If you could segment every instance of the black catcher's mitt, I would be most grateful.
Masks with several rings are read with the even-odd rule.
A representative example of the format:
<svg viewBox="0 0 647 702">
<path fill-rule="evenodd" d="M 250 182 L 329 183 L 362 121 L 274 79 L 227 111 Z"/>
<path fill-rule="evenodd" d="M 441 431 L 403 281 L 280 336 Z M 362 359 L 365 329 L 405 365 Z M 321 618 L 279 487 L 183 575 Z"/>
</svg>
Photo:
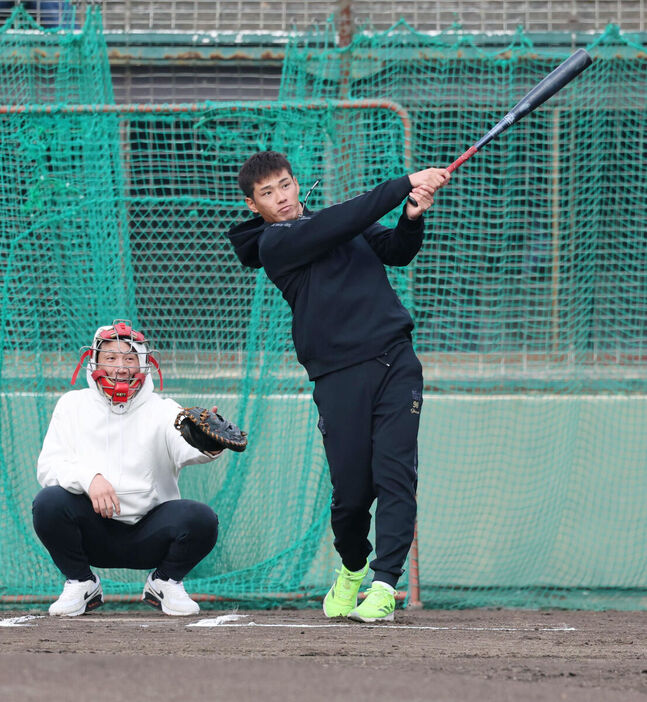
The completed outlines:
<svg viewBox="0 0 647 702">
<path fill-rule="evenodd" d="M 175 420 L 174 425 L 188 443 L 201 451 L 211 452 L 228 449 L 238 452 L 244 451 L 247 446 L 247 433 L 242 431 L 234 424 L 225 419 L 220 415 L 206 409 L 198 407 L 183 408 L 178 414 Z"/>
</svg>

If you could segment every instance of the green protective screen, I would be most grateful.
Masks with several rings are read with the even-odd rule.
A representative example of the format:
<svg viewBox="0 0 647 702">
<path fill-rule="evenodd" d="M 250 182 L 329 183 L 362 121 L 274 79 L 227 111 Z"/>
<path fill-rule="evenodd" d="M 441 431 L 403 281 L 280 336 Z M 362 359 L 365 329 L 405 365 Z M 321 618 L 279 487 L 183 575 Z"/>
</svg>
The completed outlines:
<svg viewBox="0 0 647 702">
<path fill-rule="evenodd" d="M 288 306 L 263 272 L 242 269 L 224 233 L 247 213 L 235 180 L 239 166 L 252 152 L 270 147 L 287 153 L 304 193 L 319 178 L 308 204 L 313 210 L 358 194 L 389 178 L 431 165 L 446 166 L 486 132 L 536 83 L 573 51 L 566 45 L 537 46 L 520 30 L 503 52 L 456 31 L 430 38 L 401 23 L 384 34 L 358 33 L 349 47 L 338 47 L 330 30 L 294 37 L 287 46 L 279 101 L 116 107 L 99 9 L 92 8 L 81 30 L 40 31 L 20 8 L 0 32 L 0 270 L 2 274 L 0 344 L 0 596 L 58 594 L 62 579 L 32 530 L 30 506 L 37 489 L 36 462 L 54 405 L 69 383 L 80 352 L 97 326 L 126 317 L 156 342 L 165 378 L 165 392 L 183 405 L 217 406 L 250 434 L 249 449 L 207 466 L 185 468 L 180 479 L 183 496 L 208 502 L 220 516 L 218 546 L 187 578 L 187 590 L 267 607 L 283 602 L 311 604 L 327 590 L 338 565 L 329 525 L 330 486 L 310 385 L 293 352 Z M 422 602 L 429 607 L 500 606 L 644 609 L 647 469 L 647 309 L 645 49 L 612 26 L 588 45 L 595 63 L 570 85 L 463 165 L 428 213 L 426 242 L 410 267 L 389 270 L 390 280 L 416 321 L 415 344 L 424 367 L 425 389 L 419 444 L 418 567 Z M 143 584 L 142 572 L 100 571 L 107 593 L 137 595 Z M 409 567 L 398 587 L 408 588 Z"/>
</svg>

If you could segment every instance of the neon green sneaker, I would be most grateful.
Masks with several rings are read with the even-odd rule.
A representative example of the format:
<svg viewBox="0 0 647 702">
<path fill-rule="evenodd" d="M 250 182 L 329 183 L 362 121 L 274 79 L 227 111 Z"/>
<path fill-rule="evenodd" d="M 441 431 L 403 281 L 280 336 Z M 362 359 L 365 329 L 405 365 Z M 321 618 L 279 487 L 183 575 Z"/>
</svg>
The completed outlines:
<svg viewBox="0 0 647 702">
<path fill-rule="evenodd" d="M 325 616 L 330 618 L 340 616 L 347 616 L 357 605 L 357 596 L 362 582 L 368 571 L 368 561 L 361 571 L 350 571 L 342 564 L 341 570 L 336 570 L 338 577 L 325 597 L 323 603 L 323 609 Z"/>
<path fill-rule="evenodd" d="M 395 590 L 385 583 L 375 581 L 367 591 L 366 596 L 363 602 L 349 613 L 348 617 L 353 620 L 367 623 L 379 621 L 393 621 L 394 617 L 395 601 Z"/>
</svg>

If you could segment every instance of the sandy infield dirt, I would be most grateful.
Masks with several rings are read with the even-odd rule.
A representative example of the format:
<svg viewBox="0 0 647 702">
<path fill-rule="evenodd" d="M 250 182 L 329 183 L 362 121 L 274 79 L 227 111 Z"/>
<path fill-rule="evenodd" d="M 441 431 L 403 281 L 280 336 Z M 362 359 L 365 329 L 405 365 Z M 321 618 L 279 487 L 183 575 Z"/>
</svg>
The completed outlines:
<svg viewBox="0 0 647 702">
<path fill-rule="evenodd" d="M 70 619 L 51 618 L 43 609 L 0 610 L 0 700 L 12 701 L 88 699 L 92 702 L 191 700 L 253 700 L 295 702 L 387 700 L 398 702 L 457 702 L 566 700 L 588 702 L 628 702 L 647 699 L 647 612 L 598 612 L 486 610 L 397 610 L 395 622 L 370 625 L 326 619 L 319 609 L 255 611 L 205 610 L 190 618 L 167 617 L 144 605 L 126 610 L 108 604 L 90 614 Z"/>
</svg>

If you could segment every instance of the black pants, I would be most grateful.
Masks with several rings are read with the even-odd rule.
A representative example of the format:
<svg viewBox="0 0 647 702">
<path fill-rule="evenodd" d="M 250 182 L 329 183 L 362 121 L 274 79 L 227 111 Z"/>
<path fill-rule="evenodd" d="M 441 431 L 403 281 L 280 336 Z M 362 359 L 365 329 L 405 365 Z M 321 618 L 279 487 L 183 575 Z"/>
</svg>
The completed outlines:
<svg viewBox="0 0 647 702">
<path fill-rule="evenodd" d="M 363 568 L 373 547 L 368 539 L 371 517 L 369 511 L 373 502 L 377 500 L 375 515 L 376 557 L 370 564 L 374 572 L 374 579 L 396 585 L 413 539 L 416 515 L 417 463 L 417 441 L 423 389 L 422 368 L 410 343 L 402 343 L 380 357 L 323 376 L 315 380 L 314 399 L 319 410 L 319 424 L 329 465 L 333 490 L 331 521 L 335 546 L 345 566 L 354 571 Z"/>
<path fill-rule="evenodd" d="M 91 502 L 87 495 L 73 494 L 58 486 L 43 488 L 34 499 L 32 508 L 34 528 L 38 536 L 49 552 L 54 562 L 67 579 L 88 580 L 91 575 L 90 566 L 109 568 L 158 569 L 163 576 L 179 581 L 212 550 L 217 540 L 218 518 L 211 508 L 199 502 L 181 499 L 168 501 L 154 508 L 138 522 L 133 525 L 102 517 L 94 512 Z"/>
</svg>

